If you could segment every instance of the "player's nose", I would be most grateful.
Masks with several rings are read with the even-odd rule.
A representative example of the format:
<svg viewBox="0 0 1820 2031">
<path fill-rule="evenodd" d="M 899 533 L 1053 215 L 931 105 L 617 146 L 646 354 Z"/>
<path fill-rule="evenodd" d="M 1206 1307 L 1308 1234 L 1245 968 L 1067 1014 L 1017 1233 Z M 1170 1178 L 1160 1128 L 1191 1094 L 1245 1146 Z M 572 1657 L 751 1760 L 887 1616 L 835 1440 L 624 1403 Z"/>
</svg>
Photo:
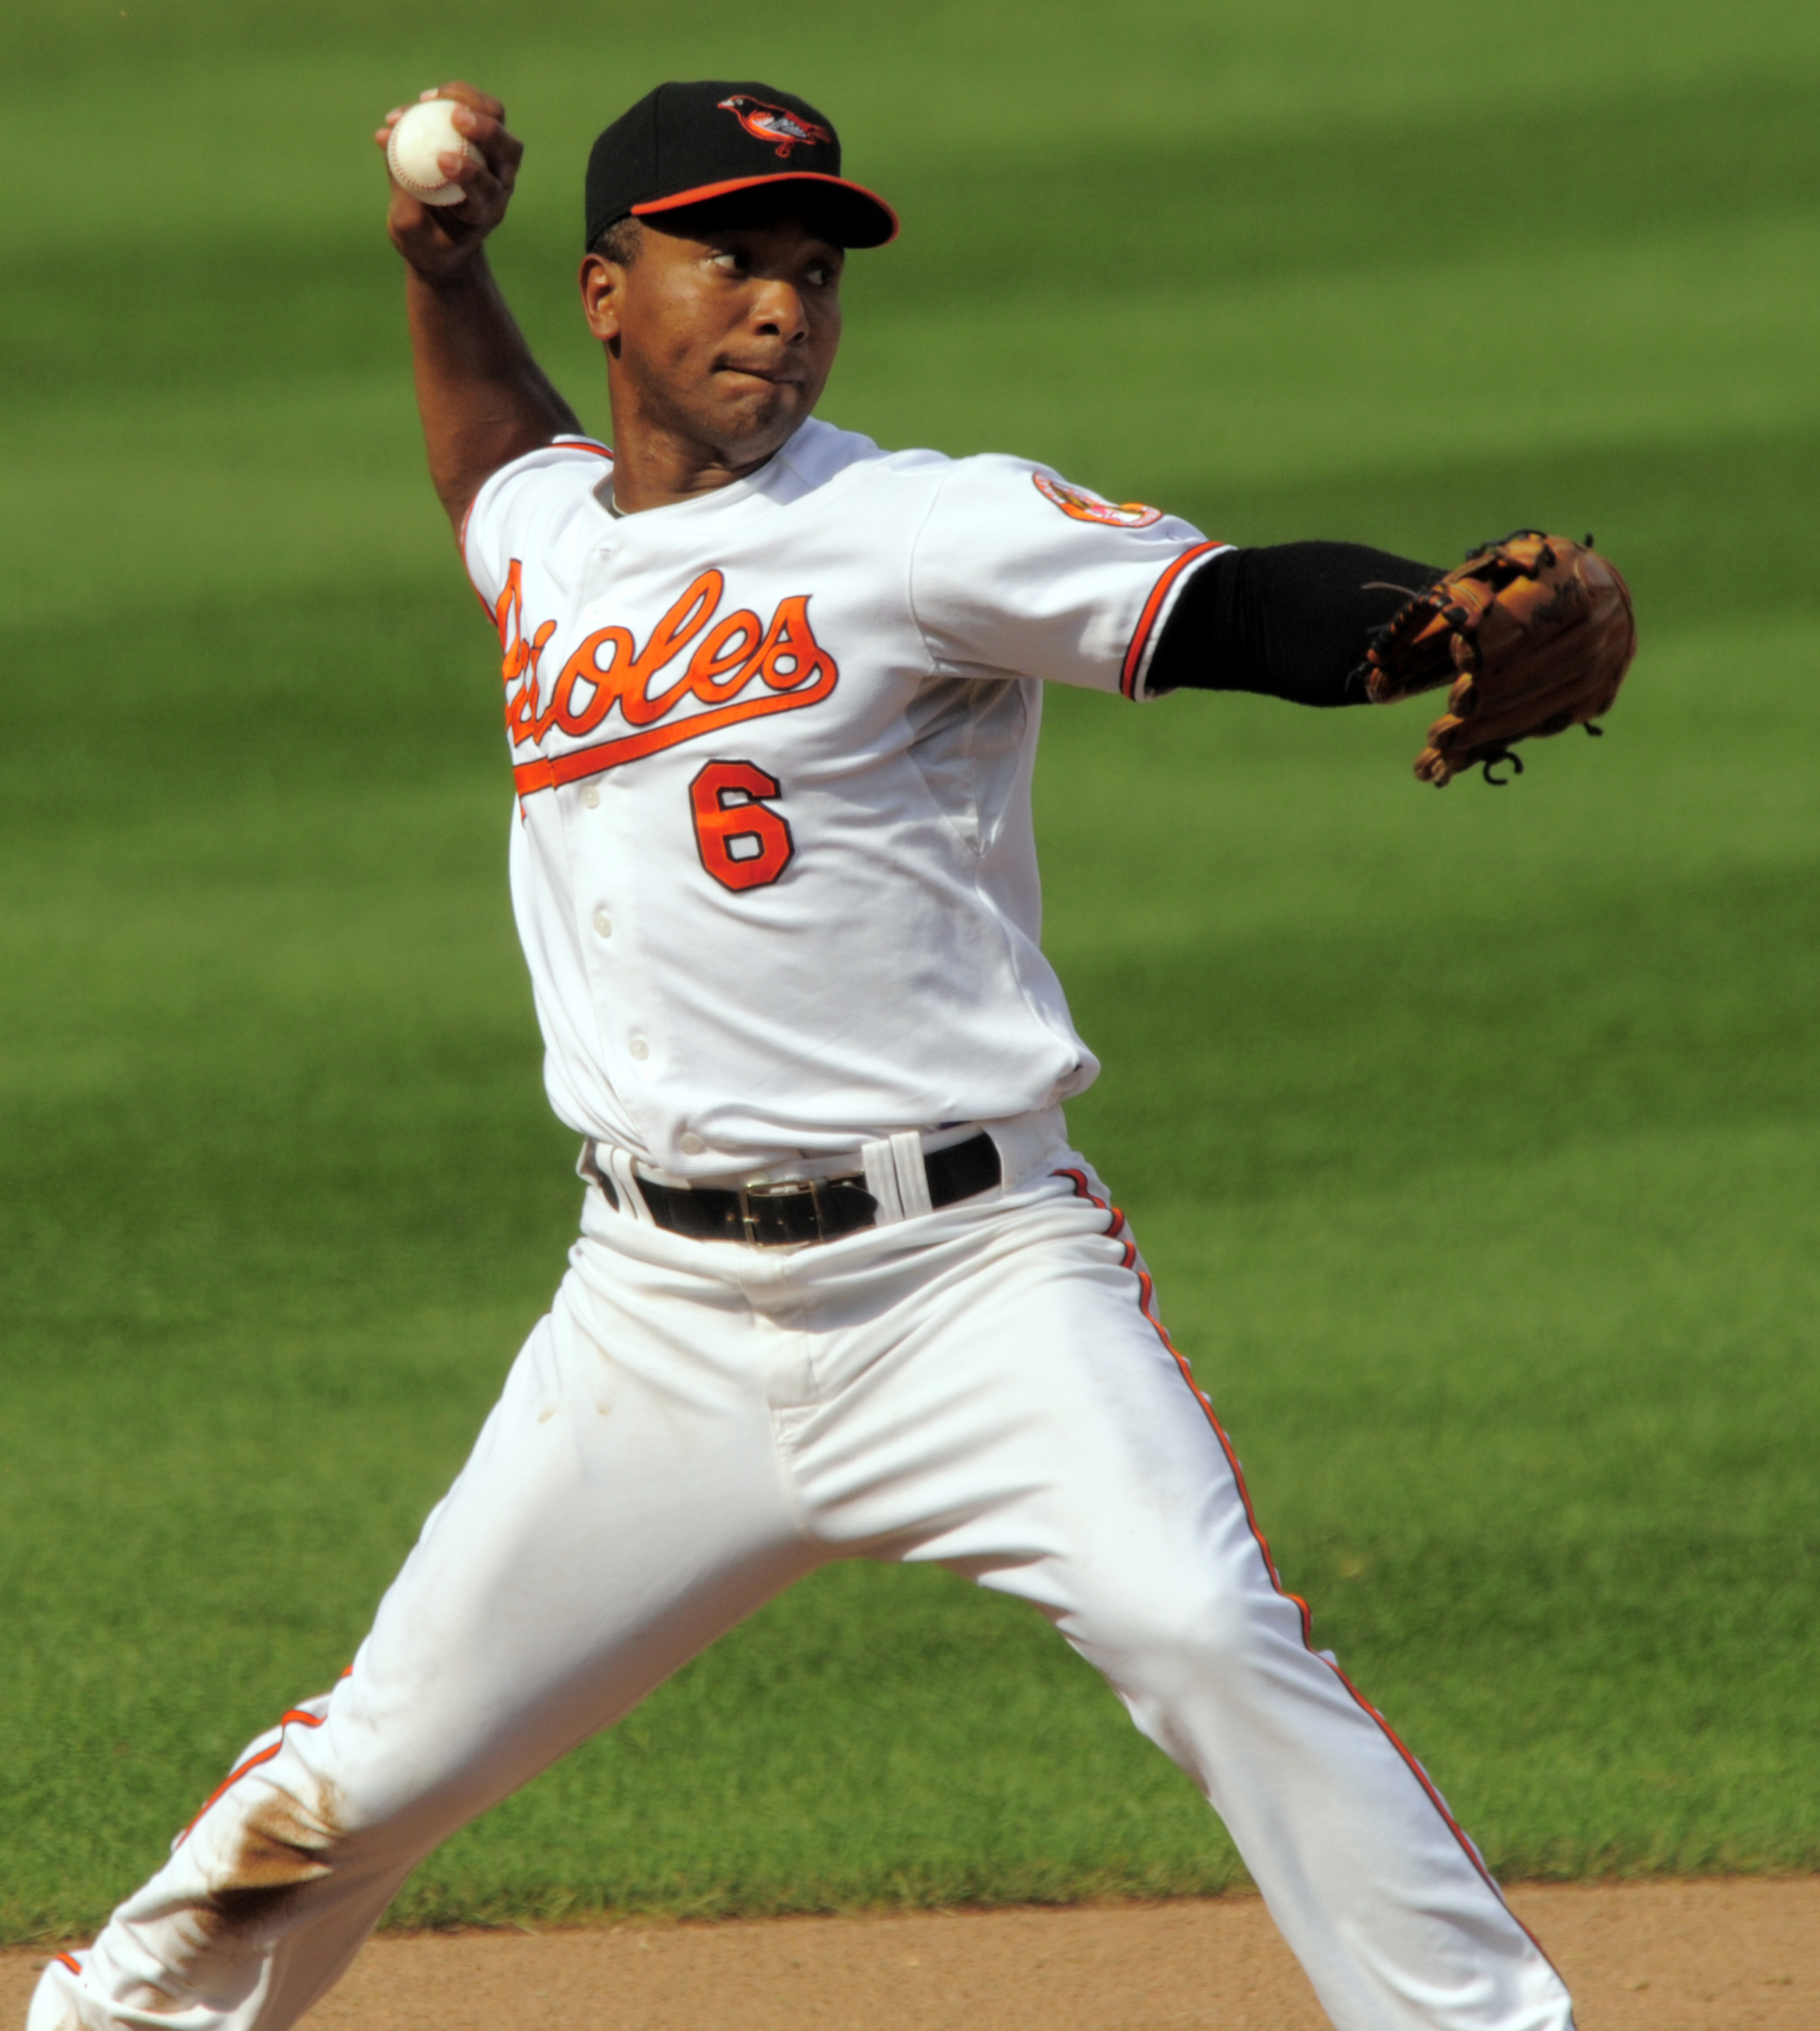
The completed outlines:
<svg viewBox="0 0 1820 2031">
<path fill-rule="evenodd" d="M 791 283 L 781 278 L 765 278 L 755 290 L 750 311 L 755 330 L 765 336 L 780 337 L 787 345 L 805 342 L 810 333 L 806 304 L 800 293 Z"/>
</svg>

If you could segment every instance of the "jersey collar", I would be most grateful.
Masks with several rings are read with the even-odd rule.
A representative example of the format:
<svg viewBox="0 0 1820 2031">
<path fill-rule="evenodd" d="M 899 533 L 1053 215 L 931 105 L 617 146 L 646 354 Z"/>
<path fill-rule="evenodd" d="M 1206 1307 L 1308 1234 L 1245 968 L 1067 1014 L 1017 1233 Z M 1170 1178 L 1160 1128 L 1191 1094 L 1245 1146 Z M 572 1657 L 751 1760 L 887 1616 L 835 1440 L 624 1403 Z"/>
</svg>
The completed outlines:
<svg viewBox="0 0 1820 2031">
<path fill-rule="evenodd" d="M 665 529 L 734 513 L 747 504 L 792 486 L 810 489 L 829 475 L 830 452 L 839 447 L 846 434 L 812 416 L 761 466 L 745 477 L 702 495 L 631 514 L 618 508 L 613 501 L 611 471 L 590 490 L 595 502 L 612 521 L 616 539 L 646 528 Z"/>
</svg>

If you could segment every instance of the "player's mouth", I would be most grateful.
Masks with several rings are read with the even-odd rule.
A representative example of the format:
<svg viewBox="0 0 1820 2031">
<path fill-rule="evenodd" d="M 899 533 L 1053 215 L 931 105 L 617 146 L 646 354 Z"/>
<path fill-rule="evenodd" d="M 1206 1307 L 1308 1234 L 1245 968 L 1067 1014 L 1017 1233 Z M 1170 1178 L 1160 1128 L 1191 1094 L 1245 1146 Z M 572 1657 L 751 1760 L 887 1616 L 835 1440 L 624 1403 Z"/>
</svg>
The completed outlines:
<svg viewBox="0 0 1820 2031">
<path fill-rule="evenodd" d="M 772 386 L 798 387 L 803 385 L 804 377 L 799 370 L 787 367 L 773 367 L 756 363 L 723 359 L 716 363 L 716 371 L 756 380 Z"/>
</svg>

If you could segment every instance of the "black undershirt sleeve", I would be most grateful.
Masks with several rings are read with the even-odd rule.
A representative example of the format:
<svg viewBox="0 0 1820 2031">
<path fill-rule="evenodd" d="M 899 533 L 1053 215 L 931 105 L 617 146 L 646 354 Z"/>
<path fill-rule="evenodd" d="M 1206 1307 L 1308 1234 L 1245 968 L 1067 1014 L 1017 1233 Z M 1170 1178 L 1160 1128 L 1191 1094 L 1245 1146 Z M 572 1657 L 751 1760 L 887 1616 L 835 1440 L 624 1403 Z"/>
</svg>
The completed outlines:
<svg viewBox="0 0 1820 2031">
<path fill-rule="evenodd" d="M 1221 552 L 1193 572 L 1179 594 L 1152 653 L 1146 686 L 1152 696 L 1180 688 L 1253 691 L 1318 707 L 1368 702 L 1362 684 L 1353 681 L 1375 630 L 1443 574 L 1439 568 L 1365 546 L 1346 542 L 1306 542 Z"/>
</svg>

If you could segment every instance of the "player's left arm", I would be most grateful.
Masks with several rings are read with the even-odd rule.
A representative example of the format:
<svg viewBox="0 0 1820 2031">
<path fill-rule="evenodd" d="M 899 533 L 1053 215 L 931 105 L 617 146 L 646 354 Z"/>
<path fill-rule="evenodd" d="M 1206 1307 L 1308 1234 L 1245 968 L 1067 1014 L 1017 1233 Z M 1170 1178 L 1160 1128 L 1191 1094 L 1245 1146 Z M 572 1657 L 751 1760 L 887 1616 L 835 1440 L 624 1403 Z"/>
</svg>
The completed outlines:
<svg viewBox="0 0 1820 2031">
<path fill-rule="evenodd" d="M 1179 689 L 1250 690 L 1316 706 L 1367 702 L 1364 687 L 1351 682 L 1379 629 L 1443 574 L 1435 567 L 1360 544 L 1316 542 L 1245 550 L 1208 538 L 1190 523 L 1138 502 L 1115 503 L 1022 460 L 987 454 L 947 466 L 912 546 L 910 582 L 912 608 L 938 668 L 1016 674 L 1145 698 Z"/>
<path fill-rule="evenodd" d="M 1017 675 L 1146 698 L 1179 689 L 1251 691 L 1314 706 L 1390 702 L 1446 684 L 1448 703 L 1414 765 L 1419 779 L 1440 786 L 1466 767 L 1516 761 L 1512 743 L 1595 723 L 1610 707 L 1636 647 L 1630 595 L 1614 568 L 1586 543 L 1527 529 L 1476 549 L 1451 571 L 1359 544 L 1312 542 L 1247 550 L 1209 540 L 1190 524 L 1139 502 L 1115 502 L 1022 461 L 989 455 L 955 461 L 943 472 L 911 547 L 910 607 L 938 673 Z"/>
<path fill-rule="evenodd" d="M 1313 706 L 1389 702 L 1448 684 L 1446 710 L 1431 725 L 1413 770 L 1419 780 L 1440 787 L 1464 770 L 1479 766 L 1492 782 L 1498 765 L 1523 770 L 1514 743 L 1581 726 L 1597 735 L 1636 650 L 1631 594 L 1619 573 L 1591 544 L 1535 530 L 1521 530 L 1469 553 L 1463 565 L 1447 572 L 1357 545 L 1314 542 L 1219 553 L 1192 573 L 1167 616 L 1144 675 L 1151 695 L 1180 688 L 1255 691 Z"/>
<path fill-rule="evenodd" d="M 1364 658 L 1375 636 L 1408 603 L 1445 575 L 1439 568 L 1349 542 L 1305 542 L 1275 546 L 1223 550 L 1193 572 L 1177 598 L 1150 658 L 1144 691 L 1153 697 L 1179 689 L 1252 691 L 1316 707 L 1368 703 Z"/>
</svg>

